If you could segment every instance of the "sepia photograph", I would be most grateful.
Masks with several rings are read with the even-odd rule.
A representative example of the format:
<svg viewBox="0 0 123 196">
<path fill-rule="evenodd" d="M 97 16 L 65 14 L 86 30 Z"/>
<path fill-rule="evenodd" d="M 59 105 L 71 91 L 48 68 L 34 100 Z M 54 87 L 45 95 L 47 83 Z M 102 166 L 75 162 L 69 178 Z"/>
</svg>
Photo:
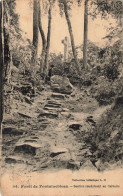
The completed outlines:
<svg viewBox="0 0 123 196">
<path fill-rule="evenodd" d="M 0 141 L 1 151 L 1 196 L 123 196 L 123 85 L 123 0 L 0 0 L 0 107 L 1 137 Z"/>
</svg>

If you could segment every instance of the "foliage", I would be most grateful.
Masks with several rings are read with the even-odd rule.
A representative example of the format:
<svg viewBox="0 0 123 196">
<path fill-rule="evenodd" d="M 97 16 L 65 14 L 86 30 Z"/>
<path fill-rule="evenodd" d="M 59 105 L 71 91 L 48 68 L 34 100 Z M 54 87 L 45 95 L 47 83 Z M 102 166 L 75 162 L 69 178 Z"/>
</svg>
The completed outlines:
<svg viewBox="0 0 123 196">
<path fill-rule="evenodd" d="M 8 24 L 16 30 L 16 32 L 20 33 L 18 32 L 20 32 L 19 25 L 19 16 L 16 12 L 15 9 L 16 11 L 16 0 L 6 0 L 5 2 L 4 0 L 5 13 L 4 13 Z"/>
<path fill-rule="evenodd" d="M 96 18 L 97 15 L 101 14 L 102 17 L 105 18 L 109 15 L 110 15 L 115 18 L 119 20 L 122 16 L 123 12 L 123 4 L 122 0 L 102 0 L 104 1 L 100 0 L 92 0 L 91 2 L 91 6 L 94 6 L 94 8 L 92 12 L 92 13 L 89 14 L 93 16 L 93 18 Z"/>
<path fill-rule="evenodd" d="M 122 94 L 123 89 L 122 87 L 123 77 L 118 76 L 116 80 L 109 79 L 102 74 L 104 73 L 100 73 L 103 75 L 101 77 L 99 74 L 97 78 L 95 75 L 96 80 L 93 81 L 90 91 L 93 97 L 98 101 L 99 105 L 108 105 L 112 104 L 116 97 L 120 95 L 121 94 Z"/>
<path fill-rule="evenodd" d="M 105 67 L 104 74 L 107 78 L 113 80 L 117 79 L 119 74 L 118 67 L 115 65 L 110 65 L 112 66 L 109 65 Z"/>
<path fill-rule="evenodd" d="M 123 136 L 122 131 L 122 110 L 121 110 L 123 102 L 116 103 L 119 98 L 119 97 L 117 97 L 114 106 L 102 115 L 100 122 L 98 122 L 96 129 L 96 137 L 92 137 L 94 138 L 94 142 L 96 141 L 97 146 L 97 150 L 95 154 L 96 154 L 96 158 L 100 158 L 104 161 L 118 161 L 122 159 L 122 147 L 121 149 Z M 120 101 L 121 99 L 123 100 L 123 97 L 121 96 L 120 95 Z M 119 105 L 120 107 L 117 106 Z"/>
</svg>

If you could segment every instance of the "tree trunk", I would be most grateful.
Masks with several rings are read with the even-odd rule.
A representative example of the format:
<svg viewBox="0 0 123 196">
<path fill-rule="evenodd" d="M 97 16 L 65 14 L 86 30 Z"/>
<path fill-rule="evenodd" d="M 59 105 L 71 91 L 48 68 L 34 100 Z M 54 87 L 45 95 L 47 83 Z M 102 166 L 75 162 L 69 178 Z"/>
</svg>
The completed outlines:
<svg viewBox="0 0 123 196">
<path fill-rule="evenodd" d="M 39 16 L 38 7 L 38 2 L 39 1 L 35 0 L 33 2 L 33 44 L 32 59 L 32 65 L 34 66 L 36 62 L 37 55 L 38 49 L 38 17 L 39 19 L 38 14 Z"/>
<path fill-rule="evenodd" d="M 1 127 L 1 123 L 3 118 L 3 37 L 2 34 L 3 24 L 2 20 L 3 22 L 3 13 L 2 15 L 3 11 L 3 8 L 1 0 L 0 2 L 0 112 L 1 110 L 0 115 L 0 125 Z"/>
<path fill-rule="evenodd" d="M 46 51 L 45 60 L 44 73 L 46 73 L 46 75 L 47 75 L 49 67 L 48 61 L 49 59 L 49 53 L 50 45 L 51 31 L 51 24 L 52 16 L 51 18 L 52 6 L 50 2 L 50 5 L 48 13 L 48 27 L 47 38 L 47 42 Z"/>
<path fill-rule="evenodd" d="M 75 62 L 77 70 L 79 73 L 81 71 L 80 68 L 77 58 L 76 50 L 75 47 L 74 38 L 72 30 L 71 22 L 69 18 L 68 10 L 65 0 L 64 2 L 63 5 L 64 3 L 64 8 L 65 16 L 67 21 L 68 27 L 69 32 L 71 41 L 72 50 Z"/>
<path fill-rule="evenodd" d="M 41 13 L 40 0 L 39 0 L 38 5 L 39 3 L 39 18 L 38 23 L 39 21 L 38 26 L 39 24 L 39 29 L 42 41 L 42 52 L 41 56 L 40 69 L 40 73 L 42 73 L 44 68 L 45 53 L 46 51 L 46 40 L 42 25 L 41 18 Z"/>
<path fill-rule="evenodd" d="M 9 35 L 5 28 L 4 26 L 3 30 L 4 38 L 4 78 L 7 82 L 9 78 L 7 77 L 9 77 L 10 67 L 10 57 L 9 42 Z"/>
<path fill-rule="evenodd" d="M 10 38 L 8 30 L 9 28 L 9 17 L 10 17 L 8 12 L 8 8 L 6 4 L 6 1 L 2 1 L 3 3 L 2 2 L 3 14 L 3 36 L 4 48 L 3 46 L 4 51 L 3 54 L 4 52 L 3 61 L 4 61 L 3 74 L 4 81 L 9 83 L 10 69 L 10 60 L 11 62 L 10 55 L 10 51 L 9 42 Z"/>
<path fill-rule="evenodd" d="M 83 66 L 84 68 L 88 68 L 87 65 L 87 46 L 88 32 L 88 0 L 85 0 L 84 11 L 84 34 L 83 49 Z"/>
</svg>

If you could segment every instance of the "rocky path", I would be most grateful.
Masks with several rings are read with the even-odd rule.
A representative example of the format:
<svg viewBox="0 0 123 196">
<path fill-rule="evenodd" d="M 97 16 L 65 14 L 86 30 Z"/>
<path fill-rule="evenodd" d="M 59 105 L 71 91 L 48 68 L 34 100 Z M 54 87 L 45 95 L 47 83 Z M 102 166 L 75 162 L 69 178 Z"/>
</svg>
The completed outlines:
<svg viewBox="0 0 123 196">
<path fill-rule="evenodd" d="M 32 101 L 28 100 L 20 103 L 15 99 L 12 107 L 13 113 L 11 117 L 6 115 L 3 124 L 2 153 L 3 163 L 4 169 L 10 169 L 14 171 L 23 172 L 30 172 L 39 171 L 50 169 L 71 169 L 73 170 L 85 168 L 89 169 L 96 169 L 91 160 L 92 154 L 90 146 L 86 144 L 82 137 L 82 134 L 84 138 L 84 136 L 92 131 L 95 124 L 96 123 L 92 114 L 96 110 L 88 112 L 87 108 L 82 110 L 82 109 L 78 112 L 72 108 L 73 106 L 72 100 L 70 96 L 64 94 L 53 92 L 49 89 L 49 90 L 37 95 Z M 79 107 L 79 105 L 75 107 Z M 94 108 L 94 102 L 93 105 Z"/>
</svg>

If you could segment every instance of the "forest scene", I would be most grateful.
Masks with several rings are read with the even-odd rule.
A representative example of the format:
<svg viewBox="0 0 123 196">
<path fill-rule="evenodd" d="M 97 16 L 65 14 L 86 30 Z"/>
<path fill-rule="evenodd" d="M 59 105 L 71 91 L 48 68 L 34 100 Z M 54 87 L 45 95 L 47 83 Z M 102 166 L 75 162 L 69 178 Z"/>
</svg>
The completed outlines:
<svg viewBox="0 0 123 196">
<path fill-rule="evenodd" d="M 101 172 L 107 170 L 111 170 L 123 167 L 123 62 L 123 0 L 21 0 L 2 0 L 0 4 L 0 63 L 1 107 L 2 137 L 1 143 L 2 149 L 2 174 L 7 170 L 15 172 L 39 172 L 56 169 L 79 170 L 85 169 Z"/>
</svg>

